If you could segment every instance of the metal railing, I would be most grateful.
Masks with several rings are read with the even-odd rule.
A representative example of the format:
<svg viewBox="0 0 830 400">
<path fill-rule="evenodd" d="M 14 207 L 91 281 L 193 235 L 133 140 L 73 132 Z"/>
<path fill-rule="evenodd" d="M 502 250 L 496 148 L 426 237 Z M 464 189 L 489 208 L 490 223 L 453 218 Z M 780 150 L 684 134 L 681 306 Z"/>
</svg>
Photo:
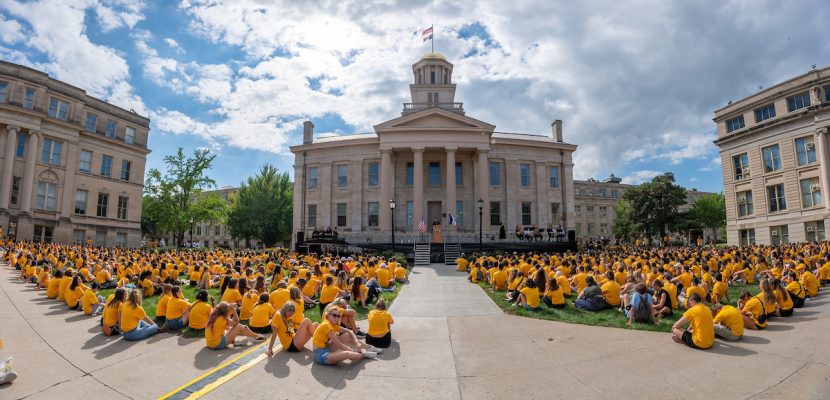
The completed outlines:
<svg viewBox="0 0 830 400">
<path fill-rule="evenodd" d="M 419 111 L 430 108 L 439 108 L 454 112 L 463 113 L 463 103 L 459 102 L 454 102 L 452 103 L 403 103 L 403 113 L 405 114 Z"/>
</svg>

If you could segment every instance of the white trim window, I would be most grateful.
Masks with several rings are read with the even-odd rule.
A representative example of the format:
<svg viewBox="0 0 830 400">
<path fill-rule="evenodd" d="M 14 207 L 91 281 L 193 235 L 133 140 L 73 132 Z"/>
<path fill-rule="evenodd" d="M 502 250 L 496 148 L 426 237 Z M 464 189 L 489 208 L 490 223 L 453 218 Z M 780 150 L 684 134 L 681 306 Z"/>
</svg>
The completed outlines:
<svg viewBox="0 0 830 400">
<path fill-rule="evenodd" d="M 69 103 L 65 101 L 60 100 L 54 97 L 50 98 L 50 104 L 48 112 L 49 117 L 55 118 L 66 121 L 68 120 Z"/>
</svg>

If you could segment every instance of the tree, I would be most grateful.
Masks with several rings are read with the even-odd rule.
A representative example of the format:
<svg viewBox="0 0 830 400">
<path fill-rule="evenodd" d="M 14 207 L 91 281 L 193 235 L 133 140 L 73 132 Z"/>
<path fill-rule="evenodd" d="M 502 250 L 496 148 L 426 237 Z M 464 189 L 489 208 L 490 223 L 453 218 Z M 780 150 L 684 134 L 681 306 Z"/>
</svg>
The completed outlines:
<svg viewBox="0 0 830 400">
<path fill-rule="evenodd" d="M 612 229 L 616 238 L 624 242 L 628 242 L 637 236 L 641 228 L 640 224 L 633 218 L 632 209 L 628 201 L 623 198 L 618 202 L 614 221 Z"/>
<path fill-rule="evenodd" d="M 293 185 L 287 173 L 280 173 L 276 167 L 269 165 L 264 165 L 256 175 L 247 179 L 240 187 L 236 194 L 231 197 L 231 203 L 227 218 L 227 223 L 232 236 L 236 238 L 242 238 L 248 241 L 252 239 L 259 239 L 267 247 L 273 246 L 276 242 L 289 240 L 292 229 L 293 205 Z"/>
<path fill-rule="evenodd" d="M 205 175 L 215 157 L 207 149 L 194 150 L 192 157 L 186 157 L 181 147 L 176 154 L 164 156 L 167 171 L 163 174 L 157 169 L 149 170 L 145 190 L 143 209 L 147 216 L 148 221 L 153 221 L 160 233 L 173 233 L 175 245 L 181 245 L 186 231 L 191 228 L 191 222 L 198 223 L 208 221 L 214 222 L 223 219 L 225 212 L 225 203 L 216 195 L 202 195 L 202 190 L 215 186 L 215 181 Z"/>
<path fill-rule="evenodd" d="M 718 229 L 726 224 L 726 216 L 725 199 L 722 193 L 704 195 L 698 198 L 689 210 L 690 218 L 698 224 L 711 230 L 714 237 Z"/>
<path fill-rule="evenodd" d="M 650 238 L 656 235 L 664 237 L 668 226 L 677 215 L 679 205 L 685 204 L 686 190 L 676 184 L 672 173 L 668 172 L 654 177 L 651 181 L 625 191 L 622 198 L 627 201 L 631 211 L 631 219 L 638 222 L 637 232 Z"/>
</svg>

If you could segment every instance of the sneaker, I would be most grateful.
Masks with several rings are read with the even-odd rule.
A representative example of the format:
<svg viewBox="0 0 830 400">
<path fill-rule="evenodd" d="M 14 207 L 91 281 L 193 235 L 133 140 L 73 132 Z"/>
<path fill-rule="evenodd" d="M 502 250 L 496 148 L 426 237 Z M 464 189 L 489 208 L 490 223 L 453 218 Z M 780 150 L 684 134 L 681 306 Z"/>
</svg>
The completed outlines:
<svg viewBox="0 0 830 400">
<path fill-rule="evenodd" d="M 11 371 L 13 367 L 13 361 L 14 361 L 13 357 L 9 357 L 8 359 L 1 364 L 0 365 L 0 373 L 3 373 Z"/>
<path fill-rule="evenodd" d="M 265 341 L 267 338 L 261 334 L 257 336 L 256 340 L 261 341 Z"/>
<path fill-rule="evenodd" d="M 15 372 L 11 371 L 3 373 L 0 373 L 0 385 L 10 383 L 15 380 L 18 376 L 19 375 Z"/>
<path fill-rule="evenodd" d="M 400 343 L 400 340 L 396 339 L 397 338 L 392 338 L 391 341 L 393 343 Z"/>
<path fill-rule="evenodd" d="M 370 351 L 362 351 L 362 354 L 364 358 L 367 358 L 374 359 L 377 357 L 377 353 Z"/>
<path fill-rule="evenodd" d="M 368 351 L 373 352 L 379 354 L 383 353 L 382 352 L 382 349 L 375 347 L 370 345 L 368 349 Z"/>
<path fill-rule="evenodd" d="M 359 337 L 364 338 L 366 337 L 366 333 L 359 330 L 356 333 L 355 331 L 355 335 Z"/>
</svg>

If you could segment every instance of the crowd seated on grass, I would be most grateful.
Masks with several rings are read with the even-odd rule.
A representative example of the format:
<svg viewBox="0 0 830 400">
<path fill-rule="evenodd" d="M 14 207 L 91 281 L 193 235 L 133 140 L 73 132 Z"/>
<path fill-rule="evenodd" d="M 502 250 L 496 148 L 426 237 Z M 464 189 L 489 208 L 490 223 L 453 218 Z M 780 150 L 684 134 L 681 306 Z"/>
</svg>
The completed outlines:
<svg viewBox="0 0 830 400">
<path fill-rule="evenodd" d="M 779 319 L 783 322 L 812 297 L 818 296 L 822 286 L 830 283 L 830 242 L 767 246 L 715 247 L 617 247 L 600 252 L 588 253 L 544 254 L 539 253 L 461 256 L 456 263 L 458 272 L 466 272 L 468 280 L 488 288 L 494 292 L 505 292 L 504 301 L 535 315 L 559 312 L 575 313 L 618 312 L 628 324 L 659 324 L 665 320 L 672 325 L 672 336 L 675 341 L 699 349 L 711 348 L 715 337 L 725 340 L 740 340 L 746 330 L 765 329 L 769 321 Z M 541 304 L 552 310 L 545 312 Z"/>
<path fill-rule="evenodd" d="M 268 354 L 273 355 L 273 344 L 277 338 L 285 351 L 302 351 L 308 342 L 314 339 L 315 360 L 323 364 L 335 364 L 341 361 L 373 357 L 391 342 L 392 318 L 380 293 L 394 291 L 397 283 L 406 283 L 409 270 L 394 258 L 359 255 L 349 258 L 313 254 L 303 255 L 283 250 L 265 252 L 217 250 L 161 252 L 133 249 L 6 241 L 0 241 L 1 262 L 18 271 L 20 281 L 32 284 L 49 298 L 64 302 L 69 310 L 78 310 L 92 317 L 100 316 L 101 333 L 106 336 L 119 336 L 132 341 L 141 340 L 161 332 L 175 333 L 185 331 L 192 336 L 203 336 L 207 348 L 220 350 L 233 345 L 240 336 L 255 340 L 270 340 Z M 356 322 L 357 310 L 370 307 L 377 301 L 374 310 L 369 311 L 369 341 L 376 346 L 365 344 L 367 334 L 359 330 Z M 317 324 L 305 316 L 306 311 L 319 306 L 322 313 L 322 324 Z"/>
</svg>

